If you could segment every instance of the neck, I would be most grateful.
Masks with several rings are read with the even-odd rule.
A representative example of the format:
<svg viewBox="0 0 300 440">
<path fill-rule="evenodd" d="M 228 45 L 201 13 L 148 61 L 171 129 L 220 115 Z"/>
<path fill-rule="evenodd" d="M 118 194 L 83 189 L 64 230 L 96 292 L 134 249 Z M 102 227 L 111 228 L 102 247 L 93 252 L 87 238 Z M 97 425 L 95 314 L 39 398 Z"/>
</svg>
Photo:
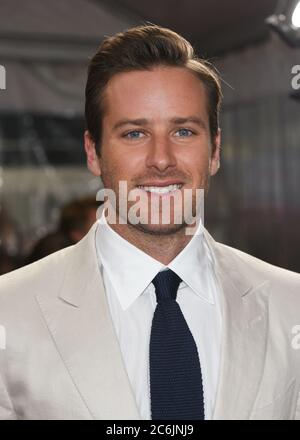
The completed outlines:
<svg viewBox="0 0 300 440">
<path fill-rule="evenodd" d="M 140 229 L 135 226 L 128 224 L 109 224 L 109 226 L 123 238 L 133 245 L 149 255 L 153 258 L 165 265 L 168 265 L 181 251 L 188 243 L 191 239 L 193 235 L 186 235 L 186 225 L 180 229 L 168 234 L 164 234 L 157 232 L 152 232 Z"/>
</svg>

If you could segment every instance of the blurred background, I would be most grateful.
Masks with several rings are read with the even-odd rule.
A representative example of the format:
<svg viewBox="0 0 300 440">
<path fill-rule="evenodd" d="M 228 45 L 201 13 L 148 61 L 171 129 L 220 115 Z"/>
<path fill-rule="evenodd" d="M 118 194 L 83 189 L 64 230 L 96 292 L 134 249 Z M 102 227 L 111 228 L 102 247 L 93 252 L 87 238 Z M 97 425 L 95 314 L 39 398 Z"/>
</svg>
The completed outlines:
<svg viewBox="0 0 300 440">
<path fill-rule="evenodd" d="M 7 272 L 81 239 L 95 220 L 96 204 L 95 197 L 102 184 L 87 171 L 83 145 L 84 117 L 84 92 L 88 60 L 94 53 L 104 37 L 146 21 L 170 28 L 180 33 L 192 43 L 197 53 L 214 63 L 222 75 L 224 98 L 221 122 L 222 134 L 222 160 L 220 172 L 212 180 L 209 202 L 205 207 L 205 226 L 216 239 L 278 266 L 300 272 L 300 217 L 299 194 L 300 172 L 300 75 L 297 82 L 297 74 L 300 70 L 300 21 L 295 10 L 299 2 L 286 0 L 150 0 L 51 0 L 0 0 L 0 67 L 0 145 L 0 274 Z"/>
</svg>

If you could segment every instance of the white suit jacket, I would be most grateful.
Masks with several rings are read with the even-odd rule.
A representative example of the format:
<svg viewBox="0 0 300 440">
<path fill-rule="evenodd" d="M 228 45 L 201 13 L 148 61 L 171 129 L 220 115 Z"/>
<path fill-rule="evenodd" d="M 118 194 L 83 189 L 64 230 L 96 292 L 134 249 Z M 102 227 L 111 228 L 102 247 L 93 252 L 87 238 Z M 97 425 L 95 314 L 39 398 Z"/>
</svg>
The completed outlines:
<svg viewBox="0 0 300 440">
<path fill-rule="evenodd" d="M 131 385 L 124 366 L 120 349 L 111 318 L 95 249 L 96 222 L 87 235 L 77 244 L 57 252 L 35 263 L 0 277 L 0 419 L 140 419 Z M 205 235 L 216 261 L 216 271 L 222 294 L 223 312 L 223 326 L 221 364 L 214 419 L 300 419 L 300 275 L 268 264 L 233 248 L 216 242 L 205 229 Z"/>
</svg>

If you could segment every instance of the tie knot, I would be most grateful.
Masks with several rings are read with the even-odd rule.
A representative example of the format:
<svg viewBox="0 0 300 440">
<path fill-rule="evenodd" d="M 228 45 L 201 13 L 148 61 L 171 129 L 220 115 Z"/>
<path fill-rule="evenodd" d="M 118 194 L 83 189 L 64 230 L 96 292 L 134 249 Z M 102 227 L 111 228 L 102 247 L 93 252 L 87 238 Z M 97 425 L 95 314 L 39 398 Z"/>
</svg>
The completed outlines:
<svg viewBox="0 0 300 440">
<path fill-rule="evenodd" d="M 157 299 L 158 304 L 159 303 L 166 300 L 171 299 L 175 300 L 177 295 L 177 291 L 180 283 L 182 280 L 176 273 L 169 269 L 167 269 L 158 273 L 152 281 L 154 285 Z"/>
</svg>

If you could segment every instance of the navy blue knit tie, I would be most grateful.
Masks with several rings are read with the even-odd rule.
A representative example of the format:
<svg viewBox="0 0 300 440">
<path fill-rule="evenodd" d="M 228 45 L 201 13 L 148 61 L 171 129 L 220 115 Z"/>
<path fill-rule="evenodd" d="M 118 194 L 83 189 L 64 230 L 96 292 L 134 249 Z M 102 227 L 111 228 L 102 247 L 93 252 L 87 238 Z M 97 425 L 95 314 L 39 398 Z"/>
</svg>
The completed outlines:
<svg viewBox="0 0 300 440">
<path fill-rule="evenodd" d="M 196 345 L 179 305 L 176 301 L 177 292 L 181 279 L 170 269 L 158 273 L 153 280 L 157 298 L 157 305 L 153 317 L 150 341 L 150 385 L 152 420 L 204 420 L 204 407 L 202 381 L 201 369 Z"/>
</svg>

